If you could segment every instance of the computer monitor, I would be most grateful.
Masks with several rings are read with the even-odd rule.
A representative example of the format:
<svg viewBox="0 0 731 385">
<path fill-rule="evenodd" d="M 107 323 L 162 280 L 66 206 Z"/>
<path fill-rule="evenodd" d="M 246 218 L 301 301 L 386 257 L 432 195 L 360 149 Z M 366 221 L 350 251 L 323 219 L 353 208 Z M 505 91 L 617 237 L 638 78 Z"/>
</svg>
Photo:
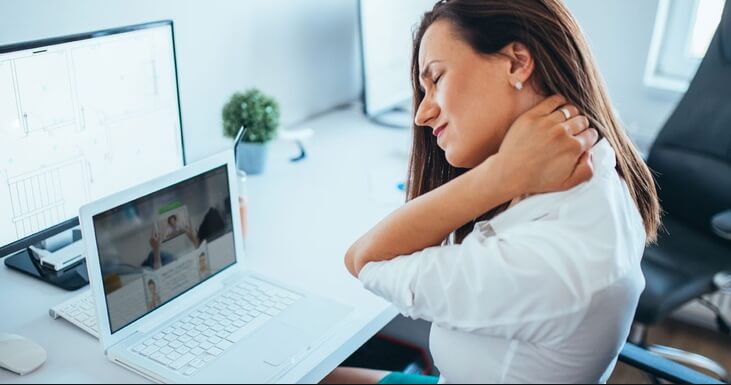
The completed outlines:
<svg viewBox="0 0 731 385">
<path fill-rule="evenodd" d="M 5 46 L 0 48 L 0 258 L 25 248 L 50 236 L 78 225 L 78 210 L 83 204 L 177 169 L 185 165 L 172 20 L 150 23 Z"/>
<path fill-rule="evenodd" d="M 410 101 L 412 95 L 411 76 L 410 72 L 413 38 L 413 33 L 425 12 L 431 10 L 436 0 L 359 0 L 359 20 L 362 55 L 363 84 L 364 88 L 363 96 L 364 112 L 367 116 L 377 121 L 383 120 L 386 125 L 402 125 L 411 126 Z M 403 116 L 388 119 L 383 116 L 395 110 Z"/>
</svg>

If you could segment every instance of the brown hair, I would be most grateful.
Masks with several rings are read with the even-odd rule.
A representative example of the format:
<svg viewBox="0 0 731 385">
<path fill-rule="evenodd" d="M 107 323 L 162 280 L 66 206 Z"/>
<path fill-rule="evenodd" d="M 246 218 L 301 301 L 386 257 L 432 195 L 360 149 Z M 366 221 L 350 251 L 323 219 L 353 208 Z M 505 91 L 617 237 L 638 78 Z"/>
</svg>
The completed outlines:
<svg viewBox="0 0 731 385">
<path fill-rule="evenodd" d="M 653 177 L 649 169 L 622 128 L 612 108 L 602 79 L 578 24 L 560 0 L 445 0 L 437 2 L 431 11 L 425 13 L 414 35 L 411 69 L 415 112 L 425 96 L 419 85 L 419 49 L 426 30 L 437 20 L 449 21 L 460 37 L 479 53 L 488 55 L 495 54 L 512 42 L 519 42 L 527 46 L 534 58 L 535 68 L 531 81 L 535 88 L 545 95 L 560 94 L 579 109 L 613 148 L 617 155 L 617 171 L 624 179 L 643 219 L 648 243 L 655 241 L 660 220 L 660 207 Z M 414 125 L 412 149 L 408 173 L 407 199 L 411 200 L 448 182 L 466 171 L 452 166 L 447 162 L 444 151 L 437 146 L 435 137 L 423 127 Z M 456 242 L 461 242 L 472 229 L 475 222 L 469 222 L 454 233 Z M 475 221 L 486 220 L 505 210 L 509 201 L 476 219 Z"/>
</svg>

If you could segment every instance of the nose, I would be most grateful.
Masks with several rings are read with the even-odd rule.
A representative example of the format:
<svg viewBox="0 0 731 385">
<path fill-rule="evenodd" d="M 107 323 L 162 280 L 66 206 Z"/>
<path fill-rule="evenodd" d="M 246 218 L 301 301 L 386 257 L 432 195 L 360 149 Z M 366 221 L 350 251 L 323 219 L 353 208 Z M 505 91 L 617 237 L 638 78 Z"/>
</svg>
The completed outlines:
<svg viewBox="0 0 731 385">
<path fill-rule="evenodd" d="M 435 103 L 429 97 L 425 97 L 419 105 L 414 118 L 414 123 L 418 126 L 428 126 L 430 121 L 433 121 L 439 115 L 440 111 L 439 106 Z"/>
</svg>

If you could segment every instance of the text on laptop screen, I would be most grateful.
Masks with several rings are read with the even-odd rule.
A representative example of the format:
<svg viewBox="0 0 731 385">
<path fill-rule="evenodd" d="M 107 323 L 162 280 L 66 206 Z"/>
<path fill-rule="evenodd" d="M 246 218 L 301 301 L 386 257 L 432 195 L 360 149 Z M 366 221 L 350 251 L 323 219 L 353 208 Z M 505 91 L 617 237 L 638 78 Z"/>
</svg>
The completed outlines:
<svg viewBox="0 0 731 385">
<path fill-rule="evenodd" d="M 226 268 L 236 262 L 228 177 L 226 165 L 215 169 L 95 216 L 93 220 L 96 236 L 111 331 L 114 333 Z"/>
</svg>

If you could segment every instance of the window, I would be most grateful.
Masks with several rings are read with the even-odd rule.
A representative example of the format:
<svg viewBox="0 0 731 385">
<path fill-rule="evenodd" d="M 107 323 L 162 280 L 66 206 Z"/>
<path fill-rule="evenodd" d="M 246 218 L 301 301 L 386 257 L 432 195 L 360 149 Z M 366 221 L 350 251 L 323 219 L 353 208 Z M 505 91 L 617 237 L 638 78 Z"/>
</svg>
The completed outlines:
<svg viewBox="0 0 731 385">
<path fill-rule="evenodd" d="M 723 10 L 725 0 L 660 0 L 657 13 L 650 52 L 645 77 L 645 84 L 651 87 L 664 89 L 679 92 L 685 92 L 700 63 L 719 24 Z"/>
</svg>

